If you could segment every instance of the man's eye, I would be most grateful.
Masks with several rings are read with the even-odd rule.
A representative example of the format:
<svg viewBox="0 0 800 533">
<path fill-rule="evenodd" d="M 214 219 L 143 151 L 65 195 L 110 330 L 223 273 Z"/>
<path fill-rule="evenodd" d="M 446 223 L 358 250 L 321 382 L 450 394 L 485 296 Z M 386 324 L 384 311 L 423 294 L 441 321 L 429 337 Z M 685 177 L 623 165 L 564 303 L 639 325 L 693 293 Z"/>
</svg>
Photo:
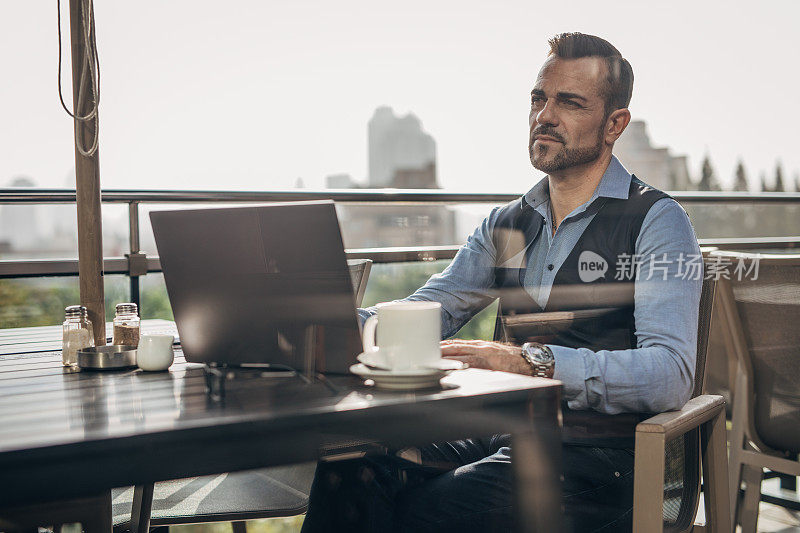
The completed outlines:
<svg viewBox="0 0 800 533">
<path fill-rule="evenodd" d="M 577 102 L 569 100 L 568 100 L 561 102 L 565 105 L 572 108 L 577 108 L 582 107 Z"/>
<path fill-rule="evenodd" d="M 531 104 L 533 105 L 542 103 L 544 99 L 540 96 L 532 96 L 531 100 Z"/>
</svg>

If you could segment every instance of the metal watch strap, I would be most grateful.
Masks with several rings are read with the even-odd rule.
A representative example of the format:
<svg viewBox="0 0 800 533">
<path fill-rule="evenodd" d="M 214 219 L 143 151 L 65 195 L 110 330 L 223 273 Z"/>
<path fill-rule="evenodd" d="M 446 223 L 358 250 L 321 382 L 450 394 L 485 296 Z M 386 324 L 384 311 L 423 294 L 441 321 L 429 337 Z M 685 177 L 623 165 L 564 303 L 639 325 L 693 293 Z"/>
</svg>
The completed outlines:
<svg viewBox="0 0 800 533">
<path fill-rule="evenodd" d="M 536 377 L 547 377 L 547 372 L 545 368 L 535 363 L 525 349 L 521 347 L 521 355 L 524 360 L 528 363 L 532 370 L 532 375 Z"/>
<path fill-rule="evenodd" d="M 547 374 L 551 366 L 542 365 L 537 363 L 533 360 L 531 356 L 525 349 L 524 344 L 521 350 L 521 355 L 531 368 L 532 370 L 532 375 L 536 377 L 542 377 L 546 378 L 550 377 Z"/>
</svg>

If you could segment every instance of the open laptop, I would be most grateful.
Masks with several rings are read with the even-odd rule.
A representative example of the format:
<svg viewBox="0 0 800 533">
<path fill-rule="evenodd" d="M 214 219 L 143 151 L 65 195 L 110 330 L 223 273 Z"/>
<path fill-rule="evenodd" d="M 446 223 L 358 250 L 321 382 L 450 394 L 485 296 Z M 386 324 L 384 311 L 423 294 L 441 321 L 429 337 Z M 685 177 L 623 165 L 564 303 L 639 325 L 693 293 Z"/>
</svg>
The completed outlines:
<svg viewBox="0 0 800 533">
<path fill-rule="evenodd" d="M 168 294 L 186 360 L 192 362 L 238 365 L 260 363 L 290 367 L 299 371 L 346 373 L 362 348 L 352 286 L 334 203 L 330 201 L 275 204 L 255 207 L 224 208 L 151 212 L 150 216 Z"/>
</svg>

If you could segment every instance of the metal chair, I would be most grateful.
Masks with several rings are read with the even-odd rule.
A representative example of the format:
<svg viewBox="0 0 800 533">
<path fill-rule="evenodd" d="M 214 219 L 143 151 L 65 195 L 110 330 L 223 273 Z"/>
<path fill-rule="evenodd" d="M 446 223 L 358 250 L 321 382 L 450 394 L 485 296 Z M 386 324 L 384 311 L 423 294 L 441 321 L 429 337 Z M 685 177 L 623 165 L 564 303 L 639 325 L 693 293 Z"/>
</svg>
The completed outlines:
<svg viewBox="0 0 800 533">
<path fill-rule="evenodd" d="M 740 522 L 744 533 L 756 531 L 764 468 L 794 476 L 800 476 L 800 464 L 796 460 L 800 445 L 800 326 L 800 255 L 758 255 L 717 252 L 713 255 L 731 263 L 759 261 L 757 279 L 734 276 L 719 281 L 719 302 L 726 345 L 738 364 L 733 399 L 733 420 L 730 435 L 730 500 L 734 523 Z M 738 501 L 742 480 L 745 484 L 744 498 Z"/>
<path fill-rule="evenodd" d="M 129 530 L 133 532 L 147 532 L 150 526 L 200 523 L 205 522 L 232 522 L 234 533 L 245 533 L 245 520 L 290 516 L 304 513 L 308 504 L 308 497 L 316 466 L 315 461 L 291 466 L 253 470 L 162 482 L 114 490 L 112 494 L 115 531 Z M 366 289 L 372 262 L 368 259 L 348 260 L 356 306 L 360 305 Z"/>
<path fill-rule="evenodd" d="M 699 502 L 701 455 L 706 486 L 705 502 L 706 515 L 714 531 L 728 531 L 729 514 L 728 509 L 724 398 L 718 396 L 702 395 L 705 372 L 705 356 L 715 288 L 715 279 L 706 279 L 703 283 L 699 312 L 696 371 L 692 399 L 679 411 L 661 413 L 636 425 L 635 439 L 634 502 L 634 531 L 651 533 L 657 531 L 700 531 L 694 524 Z M 544 313 L 500 315 L 494 338 L 501 340 L 515 339 L 518 343 L 527 340 L 545 342 L 561 329 L 568 328 L 574 321 L 589 320 L 606 311 L 605 308 Z M 631 425 L 631 415 L 598 415 L 589 420 L 580 419 L 582 412 L 572 412 L 574 420 L 600 427 L 625 427 Z M 609 429 L 609 435 L 619 436 L 618 429 Z"/>
</svg>

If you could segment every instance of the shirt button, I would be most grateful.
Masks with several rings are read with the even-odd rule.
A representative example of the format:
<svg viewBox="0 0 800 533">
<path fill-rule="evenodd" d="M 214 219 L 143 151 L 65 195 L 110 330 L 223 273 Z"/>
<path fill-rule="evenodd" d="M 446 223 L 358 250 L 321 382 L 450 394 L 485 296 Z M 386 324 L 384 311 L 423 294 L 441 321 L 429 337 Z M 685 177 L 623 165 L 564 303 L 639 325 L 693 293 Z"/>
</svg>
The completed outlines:
<svg viewBox="0 0 800 533">
<path fill-rule="evenodd" d="M 554 269 L 554 265 L 552 264 L 548 264 L 547 266 L 548 270 L 552 271 Z"/>
</svg>

